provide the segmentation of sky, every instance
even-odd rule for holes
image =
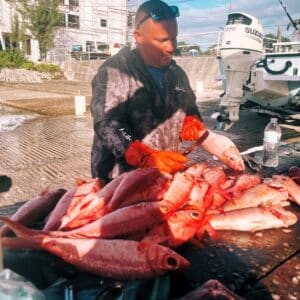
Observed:
[[[283,36],[289,37],[293,32],[292,26],[287,32],[286,30],[289,20],[278,0],[192,0],[163,0],[170,5],[178,5],[180,12],[180,16],[178,20],[179,29],[178,42],[183,41],[189,44],[198,44],[203,50],[212,45],[217,43],[218,39],[217,31],[222,31],[226,24],[227,18],[229,12],[245,12],[259,19],[262,24],[264,34],[271,33],[276,34],[279,26]],[[282,0],[282,1],[290,15],[294,19],[300,19],[300,0]]]

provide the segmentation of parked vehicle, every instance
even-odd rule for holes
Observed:
[[[86,45],[85,50],[82,45],[78,44],[77,45],[73,45],[70,54],[71,52],[71,57],[77,60],[93,60],[104,59],[113,55],[117,53],[124,45],[125,44],[118,43],[114,43],[110,44],[91,41],[87,42],[86,41]]]

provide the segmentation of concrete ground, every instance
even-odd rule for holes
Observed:
[[[46,81],[42,83],[20,83],[16,84],[10,83],[1,83],[0,88],[0,104],[11,106],[17,108],[26,110],[48,116],[57,116],[74,115],[75,111],[74,106],[74,99],[75,95],[82,95],[86,96],[87,105],[89,104],[91,96],[91,87],[89,82],[65,81]]]

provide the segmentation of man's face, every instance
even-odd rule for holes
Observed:
[[[156,67],[164,67],[169,65],[173,55],[176,49],[177,43],[177,36],[178,32],[176,19],[172,19],[164,20],[157,22],[150,17],[144,22],[143,22],[135,32],[135,38],[142,57],[145,63],[148,65]]]

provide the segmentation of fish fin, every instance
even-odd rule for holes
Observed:
[[[45,187],[40,191],[38,195],[41,196],[43,196],[49,193],[50,189],[50,187],[48,186],[46,187]]]
[[[76,186],[80,186],[86,183],[87,183],[87,181],[81,178],[75,178]]]

